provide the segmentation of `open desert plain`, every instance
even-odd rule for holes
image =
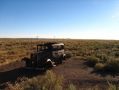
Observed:
[[[82,40],[62,39],[63,40],[57,39],[51,39],[50,42],[60,42],[64,43],[65,48],[64,48],[68,58],[61,64],[58,65],[54,67],[50,68],[46,70],[26,69],[25,63],[24,63],[23,59],[27,57],[28,59],[30,56],[30,54],[36,51],[36,45],[38,44],[45,43],[49,42],[49,39],[0,39],[0,87],[1,89],[12,90],[63,90],[114,90],[118,90],[119,88],[119,41],[109,40]]]

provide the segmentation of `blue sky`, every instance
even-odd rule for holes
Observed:
[[[117,0],[0,0],[0,37],[36,37],[36,36],[46,38],[69,38],[88,39],[118,39],[119,41],[119,1]]]

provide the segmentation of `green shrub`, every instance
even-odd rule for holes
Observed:
[[[114,72],[118,73],[119,71],[119,59],[116,59],[114,58],[110,60],[106,63],[106,70],[111,71],[109,72]]]
[[[65,58],[71,58],[73,56],[71,52],[68,51],[64,53],[66,54]]]
[[[115,51],[114,53],[115,57],[119,57],[119,51]]]
[[[100,62],[103,63],[107,62],[108,60],[109,59],[107,54],[97,54],[96,57],[100,58]]]
[[[87,60],[89,65],[91,66],[95,66],[95,64],[99,62],[99,58],[98,58],[94,56],[89,56],[85,59]]]

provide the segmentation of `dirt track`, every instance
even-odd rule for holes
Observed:
[[[119,77],[117,76],[115,76],[115,78],[110,75],[103,74],[94,72],[95,71],[91,68],[90,68],[86,65],[86,61],[82,60],[81,60],[77,57],[78,58],[74,57],[76,58],[72,58],[65,62],[65,64],[57,66],[52,70],[58,74],[63,75],[65,81],[64,82],[67,87],[67,84],[72,83],[77,86],[79,86],[76,88],[91,88],[97,86],[101,87],[100,88],[100,89],[104,89],[105,90],[105,89],[108,85],[107,84],[107,80],[111,81],[109,80],[111,80],[112,83],[117,83],[115,84],[119,83]]]
[[[119,83],[118,80],[119,80],[119,76],[114,77],[114,78],[108,75],[103,74],[102,76],[102,74],[98,74],[94,72],[93,73],[93,69],[88,67],[85,63],[85,61],[81,60],[80,59],[75,57],[76,58],[72,58],[66,61],[62,64],[57,66],[52,69],[55,73],[59,75],[63,75],[64,79],[65,86],[63,87],[68,87],[66,86],[70,83],[72,83],[78,87],[76,88],[88,88],[96,86],[98,86],[102,89],[106,89],[105,88],[107,85],[107,78],[111,80],[111,81],[115,83]],[[11,64],[1,67],[0,68],[0,88],[4,88],[4,83],[9,82],[7,81],[14,82],[19,78],[24,77],[30,77],[28,78],[33,77],[39,75],[44,74],[43,72],[28,70],[24,69],[24,63],[22,62],[16,62],[12,64]]]

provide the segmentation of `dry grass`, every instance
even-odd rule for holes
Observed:
[[[9,83],[7,88],[5,89],[8,90],[63,90],[63,76],[58,76],[51,71],[47,71],[46,75],[44,76],[38,76],[30,79],[26,78],[28,79],[24,79],[26,80],[19,83],[17,81],[15,84],[11,84]],[[76,87],[72,84],[70,84],[66,90],[76,90]]]
[[[78,56],[83,59],[88,61],[93,64],[92,66],[97,70],[102,70],[104,69],[110,71],[108,70],[112,70],[115,72],[119,72],[118,70],[119,66],[119,59],[118,61],[119,55],[119,41],[111,41],[93,40],[50,40],[50,41],[63,42],[65,45],[65,50],[74,56]],[[15,61],[19,61],[24,57],[29,57],[30,55],[30,53],[34,52],[36,49],[36,45],[42,43],[48,42],[49,40],[44,40],[26,39],[0,39],[0,66],[5,64],[14,62]],[[41,77],[36,77],[23,81],[20,83],[16,82],[13,86],[13,84],[9,84],[8,87],[9,90],[62,90],[63,88],[62,83],[63,85],[63,79],[51,72],[48,72],[45,76]],[[111,84],[109,84],[109,90],[117,90],[119,89],[118,86]],[[67,89],[68,90],[76,90],[76,88],[75,86],[71,84]],[[89,90],[99,90],[98,87],[94,87],[96,88],[89,88]]]
[[[44,76],[39,76],[31,78],[30,79],[26,78],[22,79],[22,80],[19,84],[19,82],[14,83],[16,84],[12,84],[8,83],[8,87],[4,90],[80,90],[77,88],[76,87],[76,86],[72,84],[69,84],[67,88],[64,89],[63,86],[63,76],[58,75],[58,76],[51,71],[47,71],[46,75]],[[108,86],[106,90],[119,90],[119,86],[111,83],[112,82],[107,82],[108,84]],[[79,89],[82,90],[100,90],[100,87],[99,86],[95,86],[91,88],[81,88]]]

